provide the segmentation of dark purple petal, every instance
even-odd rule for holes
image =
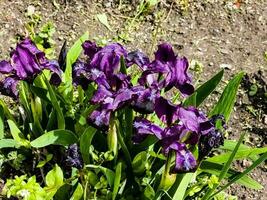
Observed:
[[[134,127],[135,134],[133,138],[133,141],[137,143],[139,143],[148,135],[155,135],[158,139],[162,139],[162,135],[163,129],[159,126],[156,125],[152,123],[148,120],[146,119],[136,118],[134,121],[133,127]]]
[[[92,98],[91,99],[91,103],[94,104],[100,104],[104,102],[104,101],[108,101],[109,98],[112,98],[113,94],[112,92],[107,89],[107,88],[102,85],[99,85],[97,90],[95,92]],[[113,103],[113,98],[112,101]]]
[[[149,63],[150,63],[149,59],[145,54],[138,50],[134,51],[133,51],[129,53],[128,54],[126,59],[127,65],[128,67],[134,64],[138,65],[142,70],[146,70]]]
[[[171,62],[175,60],[176,58],[175,54],[171,45],[167,43],[163,43],[158,46],[158,49],[156,53],[155,54],[155,59],[165,63],[167,62]]]
[[[165,84],[165,90],[167,91],[173,87],[175,87],[178,89],[179,89],[183,96],[187,96],[192,94],[194,92],[194,88],[192,84],[191,85],[192,80],[190,75],[189,75],[187,71],[189,66],[187,59],[185,57],[183,58],[177,58],[174,62],[170,63],[168,63],[169,72],[166,75],[165,81],[164,86]]]
[[[126,89],[121,89],[117,92],[114,94],[113,99],[114,97],[114,102],[112,104],[112,110],[114,111],[122,107],[127,104],[131,104],[130,103],[132,100],[133,96],[133,92],[129,89],[125,88]]]
[[[37,48],[30,39],[26,39],[21,42],[21,43],[17,44],[17,45],[16,49],[11,53],[12,57],[11,57],[14,68],[16,70],[16,74],[20,79],[32,81],[33,78],[41,71],[43,67],[47,65],[48,60],[45,58],[45,54],[41,51],[37,49]]]
[[[136,86],[132,88],[135,98],[133,99],[132,106],[134,110],[143,114],[147,114],[152,113],[154,112],[155,108],[156,99],[159,98],[160,95],[159,90],[152,88],[145,88],[142,86]]]
[[[131,81],[130,83],[131,78],[132,77],[128,76],[125,74],[119,72],[119,73],[113,75],[111,79],[109,80],[111,87],[115,89],[116,90],[118,90],[124,88],[129,88],[131,85]]]
[[[9,74],[10,73],[14,70],[10,63],[4,60],[0,62],[0,73],[5,74]]]
[[[104,72],[106,76],[110,76],[114,73],[119,71],[120,56],[121,57],[122,56],[126,57],[127,56],[127,52],[122,45],[121,45],[117,43],[113,43],[104,47],[95,54],[92,59],[91,63],[90,63],[93,68],[96,68]]]
[[[191,152],[185,148],[184,149],[176,151],[176,157],[175,166],[173,170],[173,171],[177,173],[181,172],[181,173],[193,171],[196,169],[197,165],[196,159],[195,158]]]
[[[18,81],[15,77],[8,77],[4,78],[4,79],[0,81],[0,93],[6,96],[9,96],[16,99],[18,96],[18,89],[17,87],[18,83],[19,79]]]
[[[84,54],[88,56],[91,60],[93,57],[101,48],[97,46],[95,42],[89,41],[85,41],[82,45],[82,46],[84,50]]]
[[[103,130],[107,130],[109,125],[110,117],[111,112],[107,110],[102,109],[102,110],[100,109],[96,109],[98,110],[93,111],[90,116],[89,116],[87,120],[88,124],[93,126],[93,127],[102,129]]]
[[[56,86],[60,85],[61,81],[61,78],[62,72],[57,61],[53,60],[50,61],[46,64],[45,69],[47,69],[51,71],[52,73],[50,80],[50,82],[51,84]]]
[[[178,119],[178,111],[180,107],[180,106],[172,104],[170,101],[165,99],[166,98],[161,97],[156,100],[155,111],[158,117],[165,123],[169,126],[173,123]]]
[[[200,129],[199,128],[200,124],[199,119],[199,112],[196,108],[192,107],[186,108],[180,107],[178,113],[179,119],[188,130],[196,132],[199,132]]]
[[[72,79],[73,77],[73,84],[76,86],[81,85],[84,90],[86,90],[88,88],[88,84],[91,82],[90,79],[90,72],[85,63],[80,61],[77,61],[73,66]]]
[[[61,70],[65,71],[66,67],[66,63],[67,51],[67,41],[65,40],[63,45],[60,51],[59,57],[58,58],[58,62]]]

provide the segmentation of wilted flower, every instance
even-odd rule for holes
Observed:
[[[70,145],[66,151],[67,156],[66,161],[67,166],[72,167],[76,167],[74,168],[81,169],[82,167],[82,161],[81,157],[77,144],[74,144]]]
[[[138,50],[134,51],[133,51],[129,53],[128,54],[126,59],[127,65],[128,67],[134,64],[138,65],[142,70],[146,70],[148,65],[149,65],[150,62],[148,57],[145,54]]]

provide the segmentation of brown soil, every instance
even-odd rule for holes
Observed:
[[[235,73],[242,70],[250,74],[249,79],[259,70],[267,70],[267,65],[263,55],[267,48],[267,0],[244,0],[240,1],[232,0],[203,0],[197,1],[189,0],[190,4],[187,9],[182,10],[175,0],[162,0],[159,5],[141,16],[134,24],[134,28],[130,30],[129,36],[133,39],[127,45],[129,49],[138,48],[148,52],[155,49],[158,42],[165,41],[172,43],[179,54],[198,61],[204,65],[202,82],[222,68],[226,68],[226,80]],[[122,5],[119,11],[119,1],[107,0],[98,1],[76,0],[55,0],[59,5],[58,9],[52,1],[38,0],[33,1],[27,0],[0,0],[0,54],[2,59],[8,56],[9,47],[14,46],[14,37],[19,34],[25,34],[24,23],[28,20],[25,14],[28,6],[33,5],[36,12],[42,16],[42,22],[51,21],[56,25],[57,31],[55,38],[57,44],[62,44],[64,39],[69,40],[69,44],[88,29],[91,38],[97,37],[111,40],[116,34],[121,32],[125,26],[127,17],[132,17],[138,1],[121,1]],[[253,146],[266,146],[267,114],[264,105],[256,106],[255,101],[247,95],[249,85],[243,84],[232,118],[229,131],[229,137],[238,138],[241,131],[248,130],[247,143]],[[252,176],[264,186],[264,190],[256,191],[234,185],[229,191],[241,199],[251,200],[257,199],[262,200],[267,199],[267,190],[266,167],[263,165],[252,173]],[[110,31],[97,21],[95,15],[106,12],[112,31]],[[236,167],[241,170],[245,167],[246,163],[241,163]],[[252,107],[256,113],[256,116],[249,111],[248,106]],[[209,107],[209,103],[205,106]]]

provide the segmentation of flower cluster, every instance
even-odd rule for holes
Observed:
[[[61,71],[57,62],[53,60],[47,60],[45,56],[44,52],[40,51],[30,39],[26,39],[21,41],[11,53],[11,60],[9,61],[4,60],[0,62],[0,73],[4,78],[0,82],[0,92],[5,95],[15,98],[18,96],[18,91],[17,86],[19,81],[23,80],[28,82],[32,82],[37,75],[44,69],[49,69],[52,73],[50,82],[55,85],[59,85],[61,81]]]
[[[117,110],[126,106],[132,107],[140,116],[135,118],[133,126],[135,131],[133,139],[135,143],[139,143],[148,135],[154,135],[161,141],[163,153],[166,155],[171,151],[175,151],[176,157],[175,172],[182,172],[195,170],[197,166],[197,161],[190,149],[197,144],[199,145],[200,158],[206,156],[213,147],[217,147],[222,141],[222,136],[215,126],[216,118],[208,119],[206,115],[193,106],[185,107],[181,104],[175,105],[160,94],[164,93],[174,87],[180,91],[183,97],[190,95],[194,92],[194,88],[192,84],[192,79],[188,71],[189,66],[188,61],[185,57],[178,57],[174,52],[172,46],[166,43],[159,45],[155,55],[155,59],[152,61],[143,53],[139,51],[128,52],[124,47],[116,43],[111,44],[101,48],[91,41],[86,41],[83,45],[84,51],[88,59],[84,62],[79,61],[74,65],[73,72],[73,78],[75,85],[81,85],[85,90],[90,83],[96,83],[97,88],[91,100],[91,104],[97,104],[100,106],[88,116],[88,123],[102,130],[107,130],[110,122],[111,115]],[[136,85],[131,84],[131,77],[123,73],[122,66],[120,61],[125,61],[126,68],[135,64],[141,68],[142,73]],[[164,127],[157,125],[142,117],[145,114],[155,113],[161,121],[165,124]]]

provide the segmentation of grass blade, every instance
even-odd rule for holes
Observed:
[[[236,182],[237,180],[241,179],[241,178],[249,173],[264,161],[267,159],[267,152],[265,153],[259,157],[260,158],[256,160],[251,166],[247,168],[244,172],[236,174],[231,181],[229,181],[226,185],[221,187],[218,191],[211,196],[211,198],[218,194],[219,193],[224,190],[232,184]]]
[[[0,139],[4,138],[4,110],[2,106],[0,104]]]
[[[239,148],[239,147],[243,140],[245,133],[243,133],[240,137],[240,138],[236,146],[235,147],[235,148],[231,154],[228,160],[223,167],[220,174],[219,173],[218,181],[219,183],[215,185],[214,186],[211,190],[211,188],[209,189],[208,190],[202,199],[203,200],[209,199],[211,194],[215,191],[219,184],[222,180],[223,179],[224,179],[227,174],[227,173],[230,168],[232,161],[233,161],[236,154]]]
[[[122,163],[120,162],[119,162],[116,167],[115,176],[114,182],[114,186],[112,194],[112,200],[115,200],[120,186],[121,174],[122,167]]]

